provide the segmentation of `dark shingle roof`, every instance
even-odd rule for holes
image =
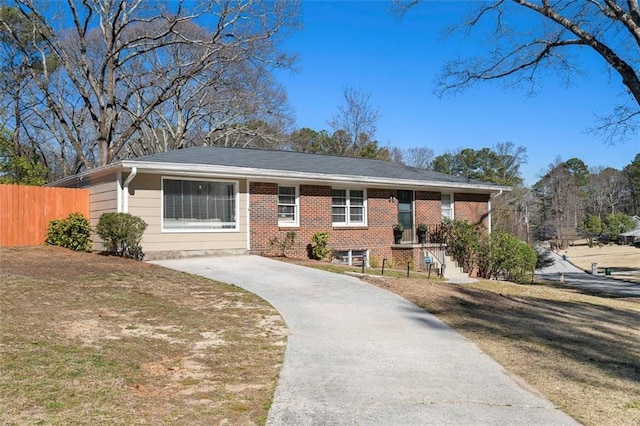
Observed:
[[[181,164],[230,166],[288,172],[311,173],[334,175],[410,180],[424,180],[433,182],[475,184],[486,186],[492,186],[492,184],[431,171],[409,167],[379,160],[360,158],[331,156],[287,151],[282,151],[201,146],[161,153],[138,158],[132,161],[141,162]]]

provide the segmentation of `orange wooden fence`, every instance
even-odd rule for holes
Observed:
[[[44,243],[49,222],[53,219],[64,219],[71,213],[78,212],[89,218],[89,190],[51,187],[40,187],[16,185],[0,185],[0,246],[16,246],[39,245]]]

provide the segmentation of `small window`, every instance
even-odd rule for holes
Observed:
[[[366,198],[364,190],[356,190],[332,189],[332,219],[333,225],[366,225]]]
[[[299,222],[298,219],[298,206],[297,187],[278,186],[278,224],[281,226],[297,226]]]
[[[454,216],[453,209],[453,194],[449,194],[443,193],[441,196],[441,201],[442,217],[444,218],[453,220]]]
[[[162,229],[169,231],[194,231],[237,230],[239,226],[237,219],[237,182],[227,182],[192,180],[163,179],[163,216]]]
[[[341,250],[333,253],[333,261],[334,263],[350,265],[351,266],[362,266],[363,261],[365,267],[369,267],[369,250]]]

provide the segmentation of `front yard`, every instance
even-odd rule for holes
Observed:
[[[238,288],[148,264],[92,254],[81,254],[53,247],[19,248],[0,251],[0,424],[222,424],[239,425],[264,423],[283,357],[286,329],[278,313],[261,299]],[[366,281],[402,296],[431,312],[471,340],[513,374],[523,378],[571,416],[586,425],[640,425],[640,300],[592,297],[569,289],[540,285],[519,285],[498,281],[483,281],[468,285],[452,285],[415,273],[407,280],[401,270],[393,277],[368,277]],[[297,262],[340,272],[350,269],[321,262]]]
[[[0,424],[55,424],[130,425],[134,424],[245,425],[264,423],[282,361],[286,336],[285,324],[275,310],[261,299],[236,287],[165,269],[154,265],[95,254],[77,253],[54,247],[2,248],[0,255],[1,286],[0,291]]]

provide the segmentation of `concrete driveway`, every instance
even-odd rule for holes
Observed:
[[[266,299],[280,312],[290,330],[284,361],[268,420],[270,425],[577,425],[575,421],[523,383],[509,376],[504,369],[474,345],[440,321],[415,305],[391,293],[362,282],[357,278],[325,272],[255,256],[230,256],[157,261],[159,265],[237,285]]]
[[[562,282],[564,286],[575,288],[590,293],[595,293],[615,297],[640,297],[640,285],[618,280],[601,275],[591,275],[570,263],[570,259],[565,260],[559,255],[552,252],[549,252],[555,260],[554,264],[546,268],[536,271],[536,275],[546,280],[553,281]]]

